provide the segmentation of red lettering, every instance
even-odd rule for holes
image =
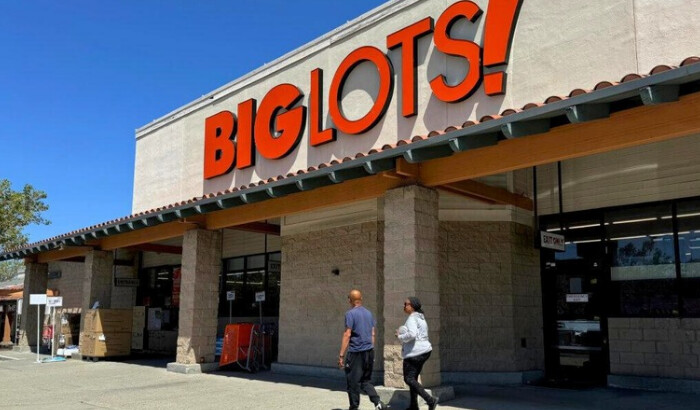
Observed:
[[[415,76],[417,61],[417,39],[433,30],[433,19],[428,17],[402,29],[392,34],[387,37],[387,48],[392,49],[401,46],[401,64],[402,116],[407,117],[417,115],[417,103],[416,99],[417,89],[417,84]]]
[[[233,167],[235,159],[236,149],[232,139],[235,134],[236,128],[236,119],[234,114],[228,111],[222,111],[205,119],[204,164],[203,174],[205,179],[210,179],[228,173]]]
[[[388,58],[379,49],[369,46],[364,46],[353,51],[342,61],[333,78],[331,85],[329,99],[329,112],[332,119],[337,128],[346,134],[360,134],[372,128],[381,118],[388,108],[393,90],[393,68]],[[341,105],[342,92],[344,84],[351,71],[363,61],[368,61],[376,66],[379,76],[379,88],[377,97],[368,113],[363,117],[357,120],[348,120],[342,112]]]
[[[304,123],[306,111],[306,107],[302,106],[292,108],[303,96],[300,90],[292,84],[280,84],[271,89],[262,100],[255,121],[255,144],[258,151],[264,157],[270,159],[276,159],[284,157],[296,147],[304,130]],[[283,109],[287,111],[279,113]]]
[[[515,27],[515,23],[523,0],[492,0],[489,1],[484,29],[483,44],[483,65],[486,67],[495,67],[499,65],[506,64]],[[499,95],[505,93],[506,72],[499,70],[484,75],[484,90],[487,95]]]
[[[469,65],[469,70],[462,82],[456,85],[449,85],[444,75],[437,76],[430,81],[430,85],[436,97],[445,102],[459,102],[469,97],[478,87],[481,81],[481,48],[476,43],[467,40],[453,39],[448,35],[452,26],[459,18],[465,18],[474,23],[483,12],[475,3],[468,1],[461,1],[452,5],[442,13],[435,24],[434,41],[435,47],[440,51],[446,54],[465,58]]]
[[[316,146],[335,141],[337,133],[335,128],[329,128],[322,131],[323,100],[322,96],[323,92],[323,70],[317,68],[311,72],[310,94],[309,103],[309,141],[311,146]]]
[[[243,102],[238,105],[238,118],[239,122],[238,129],[238,133],[236,138],[237,144],[238,158],[236,166],[239,170],[255,165],[255,148],[253,138],[256,108],[257,101],[254,99],[250,99]]]

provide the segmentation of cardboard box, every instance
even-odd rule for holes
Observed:
[[[132,332],[139,332],[143,333],[146,325],[146,306],[136,306],[133,308],[132,327]]]
[[[131,343],[131,348],[135,350],[143,350],[144,348],[144,334],[143,330],[139,331],[136,331],[132,332]]]
[[[84,331],[87,332],[125,332],[129,333],[132,331],[133,309],[90,309],[85,312]]]
[[[131,352],[131,333],[119,332],[84,332],[81,342],[80,351],[82,355],[92,357],[128,356]]]

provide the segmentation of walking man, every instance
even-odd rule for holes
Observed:
[[[362,306],[362,293],[357,289],[351,291],[348,297],[351,308],[345,313],[345,330],[343,334],[339,353],[338,366],[346,371],[347,388],[350,405],[350,410],[358,410],[361,390],[367,394],[377,410],[383,410],[388,407],[381,401],[371,381],[374,359],[375,328],[376,324],[372,313]]]

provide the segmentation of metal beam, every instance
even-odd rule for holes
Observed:
[[[333,183],[338,183],[353,179],[364,177],[369,175],[366,169],[362,166],[358,166],[358,167],[342,169],[343,170],[332,171],[329,175],[329,177]]]
[[[581,123],[599,119],[608,118],[610,114],[610,105],[601,103],[599,104],[589,104],[575,105],[567,108],[566,113],[567,119],[572,123]]]
[[[537,120],[533,120],[509,123],[502,126],[501,130],[506,137],[510,139],[515,138],[520,138],[528,136],[547,132],[550,128],[550,119],[539,119]]]
[[[449,147],[455,152],[468,151],[466,150],[481,148],[498,144],[498,133],[486,133],[488,134],[472,135],[457,137],[449,140]]]
[[[302,191],[307,191],[329,185],[333,184],[333,182],[328,175],[322,175],[324,176],[314,177],[298,180],[296,182],[297,187]]]
[[[651,85],[640,89],[640,96],[644,105],[654,105],[678,101],[679,97],[679,85]]]
[[[448,142],[448,144],[439,145],[426,147],[424,148],[410,149],[403,153],[403,158],[410,163],[416,163],[421,162],[432,159],[441,158],[447,156],[452,155],[454,151],[453,151]]]

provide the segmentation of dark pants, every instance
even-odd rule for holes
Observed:
[[[345,360],[345,370],[347,381],[347,388],[350,405],[350,410],[358,409],[360,400],[360,392],[361,390],[368,395],[370,399],[375,405],[379,403],[379,397],[374,387],[370,382],[372,374],[374,359],[374,351],[372,349],[362,352],[347,352]]]
[[[427,361],[432,352],[428,352],[421,355],[404,359],[403,364],[403,370],[404,380],[410,389],[410,409],[418,409],[417,396],[420,395],[429,405],[433,403],[433,399],[425,390],[417,380],[425,362]]]

